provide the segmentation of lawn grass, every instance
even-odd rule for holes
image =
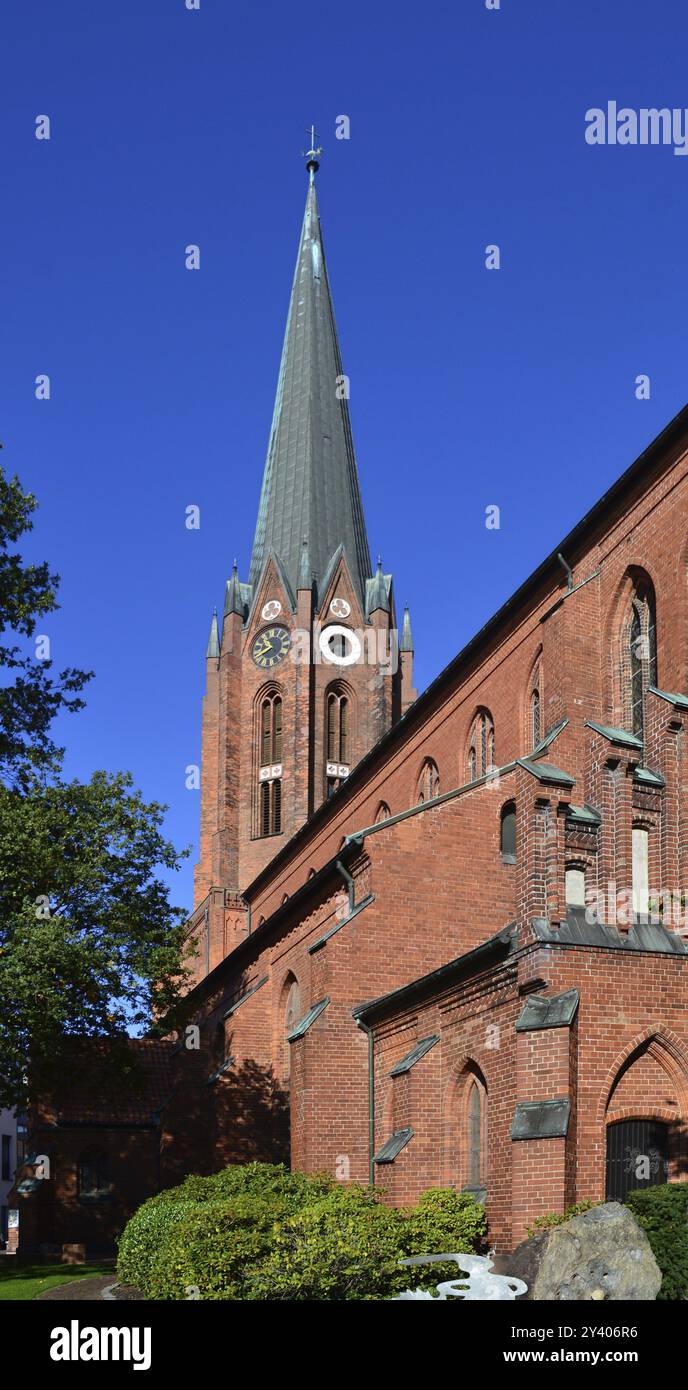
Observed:
[[[76,1279],[111,1274],[114,1283],[116,1279],[114,1262],[91,1263],[75,1266],[41,1263],[19,1263],[13,1258],[2,1258],[0,1262],[0,1300],[30,1300],[46,1290]]]

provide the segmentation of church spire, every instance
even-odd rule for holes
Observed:
[[[293,590],[297,591],[304,537],[312,569],[322,576],[339,545],[343,545],[360,601],[364,604],[366,582],[371,576],[370,557],[348,411],[348,379],[344,376],[324,255],[315,182],[321,151],[316,145],[316,134],[311,128],[311,147],[306,153],[309,185],[289,308],[272,423],[265,465],[249,578],[255,589],[268,554],[274,551]]]

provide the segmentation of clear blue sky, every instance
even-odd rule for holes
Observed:
[[[686,0],[577,0],[576,5],[509,0],[490,13],[482,0],[302,6],[205,0],[191,13],[182,0],[24,0],[4,6],[2,25],[2,351],[0,431],[4,464],[37,493],[41,506],[29,553],[47,558],[62,576],[61,611],[46,624],[56,662],[96,669],[85,712],[64,723],[70,774],[129,767],[146,794],[169,803],[168,831],[179,845],[198,840],[198,794],[185,790],[185,766],[198,761],[205,646],[213,604],[220,605],[234,554],[245,579],[307,179],[299,157],[311,119],[324,146],[319,195],[371,545],[395,575],[397,600],[411,602],[419,687],[426,685],[688,398],[686,369],[686,251],[688,160],[663,147],[590,148],[583,135],[590,106],[688,106]],[[501,245],[502,270],[486,272],[484,247]],[[49,373],[53,398],[35,401],[34,378]],[[201,271],[185,270],[184,247],[201,245]],[[176,901],[191,902],[191,865],[176,885]],[[635,400],[637,374],[651,375],[651,400]],[[485,529],[485,506],[501,506],[501,530]],[[185,529],[185,507],[201,506],[201,531]],[[51,117],[51,141],[33,136],[38,114]],[[339,114],[351,117],[350,141],[333,138]]]

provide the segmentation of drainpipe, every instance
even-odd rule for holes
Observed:
[[[251,935],[251,907],[250,902],[246,908],[246,923],[247,935]]]
[[[374,1039],[373,1030],[359,1018],[356,1023],[366,1034],[368,1038],[368,1121],[369,1143],[369,1184],[375,1187],[375,1165],[374,1161],[375,1145],[375,1085],[374,1062]]]
[[[353,911],[355,904],[355,883],[353,878],[343,864],[340,859],[336,859],[336,867],[343,879],[348,890],[349,912]]]
[[[573,572],[561,553],[557,552],[557,558],[565,571],[567,578],[567,587],[569,592],[571,592],[573,585]]]

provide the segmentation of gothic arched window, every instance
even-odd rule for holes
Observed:
[[[389,807],[386,802],[382,801],[379,805],[376,813],[375,820],[375,824],[383,822],[389,818],[391,813]]]
[[[289,1034],[295,1027],[301,1016],[301,1001],[300,988],[296,977],[292,974],[287,977],[282,991],[283,1011],[284,1059],[284,1073],[287,1078],[290,1072],[290,1045],[286,1040]]]
[[[440,789],[439,769],[433,759],[427,758],[423,763],[417,787],[416,796],[417,803],[423,803],[439,795]]]
[[[285,1028],[287,1035],[291,1032],[299,1020],[301,1011],[300,1004],[300,991],[298,983],[295,978],[289,989],[285,1010]]]
[[[473,781],[487,774],[495,765],[494,736],[494,723],[488,710],[480,710],[474,720],[469,741],[468,764],[469,781]]]
[[[531,694],[531,740],[532,748],[535,749],[541,741],[541,715],[540,692],[539,687],[534,688]]]
[[[343,779],[348,773],[352,749],[352,703],[349,694],[338,682],[327,691],[325,721],[326,788],[328,797],[340,786]],[[342,766],[347,769],[346,773],[341,771]]]
[[[515,862],[516,858],[516,809],[514,801],[505,805],[502,809],[500,821],[500,846],[502,859],[506,862]]]
[[[470,1079],[465,1102],[465,1189],[474,1190],[486,1188],[487,1172],[486,1150],[487,1128],[487,1090],[481,1075],[473,1074]]]
[[[261,766],[266,766],[280,762],[282,757],[282,698],[276,694],[272,694],[263,699],[261,706],[261,749],[260,760]]]
[[[473,1083],[470,1088],[468,1112],[468,1129],[469,1133],[468,1158],[468,1183],[472,1186],[480,1186],[482,1167],[482,1152],[481,1099],[477,1084]]]
[[[278,689],[273,688],[264,692],[257,707],[258,763],[259,783],[254,813],[254,833],[261,837],[282,833],[281,783],[283,746],[283,701]]]
[[[649,580],[640,577],[635,583],[627,618],[622,630],[621,664],[624,712],[624,717],[633,733],[644,738],[645,703],[648,687],[657,682],[656,627],[655,601],[653,588]]]
[[[335,688],[328,693],[327,702],[327,760],[334,762],[348,764],[349,760],[349,740],[350,704],[346,695]]]

